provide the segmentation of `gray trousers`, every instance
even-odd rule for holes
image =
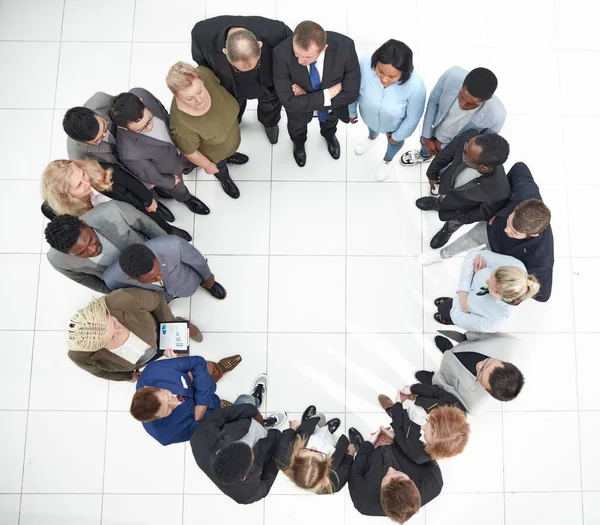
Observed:
[[[163,191],[166,191],[171,194],[174,199],[179,202],[184,202],[190,199],[191,195],[184,182],[183,179],[172,189],[168,190],[163,187]]]
[[[488,250],[489,248],[489,244],[487,232],[487,221],[480,222],[467,233],[464,234],[455,241],[441,250],[440,255],[442,259],[448,259],[463,252],[467,251],[485,244]]]

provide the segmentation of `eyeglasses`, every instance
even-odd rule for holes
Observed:
[[[142,133],[145,131],[152,121],[154,117],[154,115],[150,113],[150,117],[146,123],[142,128],[137,131],[137,133]]]

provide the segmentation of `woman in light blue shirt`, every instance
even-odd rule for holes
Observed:
[[[418,74],[413,71],[413,52],[407,45],[397,40],[391,39],[381,46],[371,57],[360,58],[361,80],[360,92],[357,101],[349,106],[350,122],[357,123],[357,105],[361,116],[369,130],[368,137],[355,146],[355,153],[361,155],[371,148],[380,133],[385,134],[388,142],[387,149],[382,162],[377,168],[376,179],[383,182],[391,172],[391,161],[403,146],[405,140],[414,132],[423,113],[425,105],[426,91],[423,81]]]
[[[527,274],[527,270],[523,263],[514,257],[499,254],[486,250],[480,251],[474,250],[467,255],[462,267],[459,289],[454,300],[446,297],[440,297],[433,302],[439,308],[433,319],[443,324],[453,324],[468,331],[483,332],[497,332],[502,329],[510,317],[516,313],[516,306],[539,292],[540,286],[535,276]]]

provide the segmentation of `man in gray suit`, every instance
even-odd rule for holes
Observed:
[[[132,244],[144,242],[148,239],[168,235],[154,221],[127,203],[113,200],[94,207],[79,218],[68,215],[61,215],[52,220],[45,229],[45,237],[51,247],[47,255],[50,264],[63,275],[97,292],[110,293],[111,289],[103,282],[103,274],[108,266],[117,260],[121,251]]]
[[[211,211],[202,201],[191,195],[183,181],[183,176],[196,168],[174,145],[169,128],[169,114],[159,100],[146,90],[141,88],[135,88],[127,93],[122,93],[113,99],[109,112],[110,118],[116,126],[116,141],[119,160],[140,180],[149,185],[153,185],[162,190],[167,196],[185,204],[194,213],[206,215]]]
[[[521,391],[524,384],[523,374],[515,365],[505,360],[518,350],[518,340],[510,335],[497,333],[487,334],[472,332],[463,333],[451,331],[439,331],[459,343],[455,348],[447,337],[436,336],[435,341],[437,348],[444,353],[438,372],[419,371],[414,375],[420,383],[437,385],[457,397],[471,415],[479,415],[493,408],[493,399],[505,402],[515,399]]]
[[[216,281],[203,255],[193,246],[177,236],[170,235],[164,237],[151,239],[143,244],[134,244],[126,248],[104,273],[104,280],[107,286],[113,290],[130,287],[138,287],[161,292],[168,302],[175,298],[192,296],[200,286],[204,288],[217,299],[223,299],[227,296],[225,289]]]

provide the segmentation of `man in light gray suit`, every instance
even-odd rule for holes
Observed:
[[[63,275],[97,292],[110,293],[111,289],[103,282],[103,274],[108,266],[117,260],[122,250],[133,244],[143,242],[148,239],[168,235],[154,221],[127,203],[113,200],[94,207],[79,218],[68,215],[60,215],[53,219],[45,228],[45,237],[51,247],[47,255],[50,264]]]
[[[138,179],[149,185],[154,185],[169,197],[183,203],[194,213],[205,215],[210,212],[209,208],[189,192],[183,181],[183,176],[196,168],[174,145],[169,128],[169,114],[159,100],[146,90],[141,88],[135,88],[127,93],[121,93],[113,99],[109,112],[112,122],[117,126],[116,133],[117,150],[119,159]]]
[[[226,290],[216,281],[203,255],[193,246],[177,236],[170,235],[147,241],[143,244],[134,244],[126,248],[104,273],[104,280],[107,286],[113,290],[130,287],[138,287],[161,292],[167,301],[180,297],[188,297],[194,294],[200,285],[218,300],[226,298]]]
[[[436,336],[435,340],[437,348],[444,353],[438,372],[419,371],[414,375],[421,383],[437,385],[457,397],[471,415],[479,415],[493,409],[493,399],[505,402],[515,399],[521,391],[524,384],[523,374],[516,366],[506,360],[518,350],[519,341],[510,335],[494,333],[488,334],[472,332],[439,331],[459,343],[455,348],[447,337]]]

